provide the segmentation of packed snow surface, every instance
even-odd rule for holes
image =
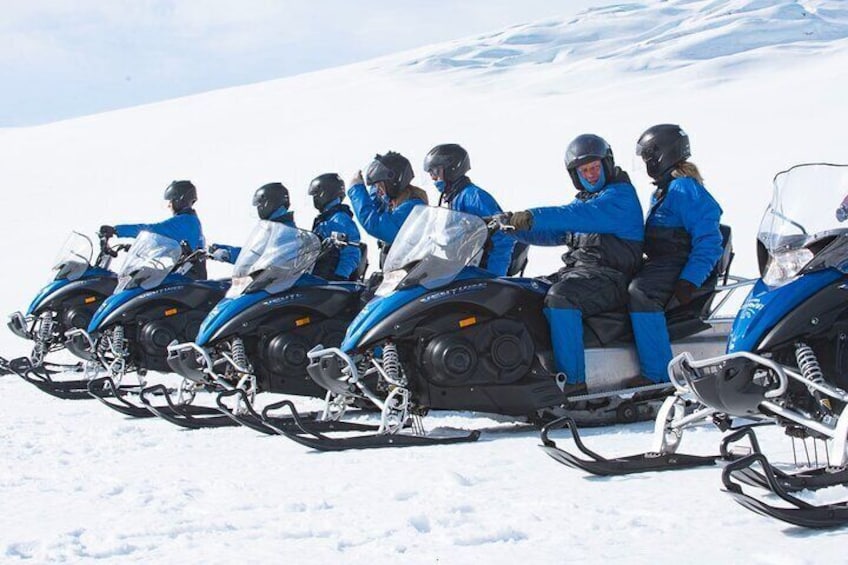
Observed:
[[[567,20],[546,20],[336,69],[30,128],[0,130],[0,208],[7,266],[0,311],[23,310],[47,278],[53,256],[71,229],[93,233],[100,224],[153,221],[166,215],[160,193],[173,178],[191,178],[200,189],[198,207],[208,241],[239,244],[254,222],[251,194],[259,185],[278,179],[290,188],[298,223],[308,227],[314,214],[305,189],[314,175],[334,170],[349,178],[378,152],[400,150],[416,165],[417,181],[436,203],[437,194],[419,167],[425,152],[436,143],[459,142],[472,154],[471,177],[510,210],[569,201],[574,193],[561,161],[568,140],[589,130],[606,137],[646,203],[652,190],[632,152],[639,133],[654,123],[680,123],[691,136],[694,157],[734,231],[736,275],[755,274],[754,236],[776,172],[800,162],[848,162],[845,122],[848,104],[848,5],[841,1],[671,0],[619,4],[587,11]],[[845,531],[810,532],[753,515],[720,492],[719,468],[606,479],[590,478],[553,462],[538,449],[538,432],[470,413],[435,414],[428,423],[488,429],[477,444],[423,448],[322,453],[242,428],[184,431],[160,420],[129,420],[92,401],[60,401],[15,378],[0,376],[0,561],[225,562],[315,561],[445,563],[486,562],[712,562],[797,563],[842,559]],[[599,452],[619,455],[649,449],[651,423],[587,430],[587,442]],[[706,454],[717,450],[719,432],[701,427],[686,435],[682,451]],[[778,429],[762,431],[766,451],[791,461],[791,446]],[[561,250],[533,251],[529,275],[555,271]],[[27,344],[4,331],[0,351],[7,358],[27,353]],[[846,489],[831,489],[820,497],[847,498]]]

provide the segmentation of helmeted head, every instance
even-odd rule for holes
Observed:
[[[661,179],[677,165],[691,156],[690,145],[688,135],[676,124],[660,124],[648,128],[639,138],[637,142],[636,154],[642,158],[646,166],[646,173],[655,180]]]
[[[277,211],[281,209],[288,210],[290,205],[289,192],[287,188],[281,183],[277,182],[273,182],[264,185],[257,189],[253,197],[252,204],[256,207],[259,218],[263,220],[268,220]]]
[[[593,134],[582,134],[573,139],[567,147],[564,160],[566,167],[576,189],[581,191],[587,190],[593,193],[602,188],[614,177],[615,164],[612,150],[609,144],[601,137]]]
[[[168,201],[171,209],[174,214],[178,213],[193,206],[197,199],[197,193],[196,188],[190,180],[176,180],[171,182],[165,190],[164,195],[164,199]]]
[[[368,185],[375,185],[382,182],[383,189],[389,199],[395,199],[408,186],[414,177],[414,173],[410,163],[407,158],[396,152],[390,151],[383,155],[377,154],[367,170],[365,180]]]
[[[313,200],[313,204],[317,210],[321,211],[330,203],[338,199],[343,199],[345,186],[344,182],[338,174],[334,173],[327,173],[318,176],[311,181],[308,191]]]
[[[429,173],[436,184],[437,189],[441,192],[465,175],[470,169],[470,159],[466,150],[457,144],[440,144],[430,150],[424,160],[424,170]]]

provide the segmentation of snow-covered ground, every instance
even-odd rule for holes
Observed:
[[[567,142],[587,130],[607,137],[646,202],[651,189],[632,154],[637,136],[652,123],[679,122],[691,135],[694,157],[735,232],[737,274],[754,274],[754,236],[776,172],[803,161],[848,162],[848,139],[844,134],[848,98],[848,5],[841,1],[671,0],[629,3],[588,11],[570,19],[521,24],[498,33],[428,47],[351,66],[31,128],[0,130],[0,223],[7,263],[0,312],[22,309],[45,281],[53,255],[69,230],[164,217],[161,191],[174,178],[191,178],[200,189],[198,208],[209,242],[241,242],[254,222],[251,194],[262,183],[278,179],[290,187],[299,224],[309,226],[313,213],[305,190],[311,177],[333,170],[348,178],[378,151],[401,150],[418,167],[426,151],[436,143],[459,142],[471,152],[473,178],[509,209],[564,202],[573,194],[561,158]],[[297,560],[362,562],[579,561],[795,563],[842,559],[842,531],[809,532],[766,520],[740,508],[721,492],[718,469],[592,480],[551,461],[537,448],[537,432],[487,433],[477,445],[318,454],[281,439],[261,437],[246,428],[184,432],[164,422],[128,420],[92,401],[59,401],[12,377],[0,380],[0,560],[198,562]],[[604,453],[638,452],[649,447],[650,424],[587,431],[591,445]],[[720,434],[699,428],[686,441],[684,451],[712,452]],[[437,415],[436,423],[490,428],[495,422],[465,414]],[[559,252],[533,252],[530,274],[555,270]],[[3,331],[0,352],[8,357],[26,353],[25,343]],[[766,448],[789,454],[778,430],[765,431]],[[436,199],[435,191],[419,169],[417,181]]]

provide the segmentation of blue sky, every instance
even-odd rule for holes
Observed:
[[[4,3],[0,32],[0,127],[33,125],[231,86],[258,82],[358,61],[427,44],[463,37],[543,18],[569,16],[589,6],[610,3],[602,0],[575,0],[554,2],[550,0],[393,0],[275,0],[81,0],[44,0]]]

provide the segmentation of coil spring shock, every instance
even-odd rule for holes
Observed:
[[[400,362],[396,344],[391,343],[387,343],[383,346],[382,361],[383,368],[391,383],[403,386],[405,383],[401,382],[400,373]]]
[[[819,384],[824,384],[824,375],[815,353],[812,348],[802,342],[795,343],[795,355],[798,366],[804,378],[812,383]]]
[[[33,364],[37,366],[41,364],[52,340],[53,329],[55,324],[52,312],[43,312],[40,317],[40,321],[33,349],[32,358]]]
[[[125,353],[123,344],[125,339],[124,327],[121,325],[116,325],[112,330],[110,344],[110,350],[113,355],[117,357],[123,357]]]
[[[232,359],[238,370],[244,372],[248,372],[247,358],[244,344],[242,338],[236,337],[231,341],[230,348],[232,356]]]

